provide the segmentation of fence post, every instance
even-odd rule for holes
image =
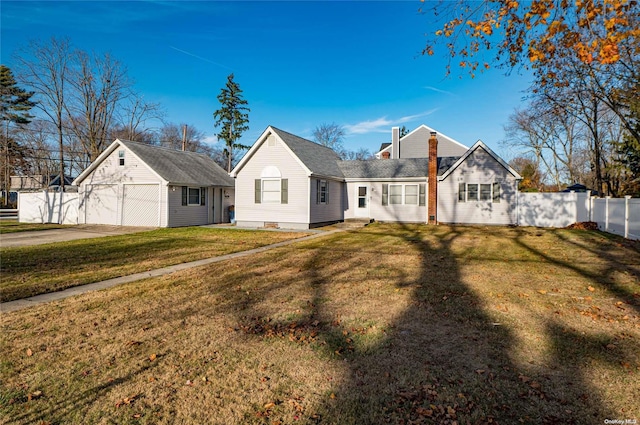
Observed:
[[[605,196],[604,201],[605,201],[604,210],[604,230],[607,231],[608,231],[608,197]]]
[[[586,199],[587,217],[587,221],[590,222],[592,221],[592,206],[591,191],[587,189],[586,194]]]
[[[631,195],[626,195],[625,198],[625,208],[624,229],[624,237],[628,239],[629,237],[629,208],[630,210],[629,203],[630,198],[631,200]]]

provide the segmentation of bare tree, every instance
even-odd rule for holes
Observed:
[[[330,148],[340,155],[340,154],[344,149],[343,143],[344,143],[345,130],[342,126],[335,123],[327,124],[329,123],[324,123],[314,128],[312,135],[314,141],[319,144]]]
[[[155,103],[147,102],[142,95],[131,91],[122,104],[117,113],[117,123],[111,131],[110,139],[121,138],[127,140],[142,142],[150,142],[155,136],[146,123],[153,120],[160,121],[166,116],[164,111],[159,103]]]
[[[65,173],[64,160],[64,124],[65,110],[68,93],[67,81],[69,76],[72,57],[71,45],[68,39],[60,39],[52,38],[48,44],[35,41],[30,44],[28,50],[16,58],[19,65],[18,77],[20,81],[34,89],[37,102],[37,107],[45,114],[56,129],[59,155],[59,164],[60,184],[64,191],[64,177]]]

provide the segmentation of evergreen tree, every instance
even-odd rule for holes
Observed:
[[[10,124],[28,124],[33,117],[28,113],[36,104],[30,100],[34,93],[25,90],[19,87],[10,69],[4,65],[0,65],[0,120],[2,121],[3,173],[5,195],[4,204],[8,204],[8,196],[10,188],[10,177],[12,164],[19,160],[23,159],[24,155],[23,149],[10,136]]]
[[[224,152],[227,158],[227,171],[231,171],[233,160],[233,149],[248,149],[250,146],[243,145],[238,142],[243,132],[248,130],[248,112],[251,110],[246,106],[248,102],[242,98],[242,91],[239,86],[234,80],[234,76],[232,72],[227,78],[227,82],[221,91],[217,98],[221,105],[220,109],[216,110],[213,115],[215,119],[215,127],[220,127],[220,131],[217,135],[218,139],[224,141],[226,146]]]

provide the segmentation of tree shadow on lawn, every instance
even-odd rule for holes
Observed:
[[[454,227],[404,226],[401,231],[384,232],[384,228],[374,227],[363,231],[370,240],[362,249],[341,250],[334,241],[347,235],[331,238],[325,246],[315,248],[303,268],[312,300],[302,315],[294,320],[265,325],[256,319],[266,314],[257,302],[243,302],[235,313],[240,327],[248,333],[261,336],[287,329],[301,330],[294,338],[313,336],[318,354],[340,364],[345,372],[330,395],[306,410],[306,422],[351,424],[411,423],[600,423],[606,418],[615,417],[587,379],[582,368],[588,360],[603,358],[601,341],[575,335],[547,318],[545,331],[553,349],[546,355],[554,370],[524,364],[512,353],[517,339],[510,327],[497,325],[486,312],[484,303],[462,279],[460,260],[451,248],[462,234]],[[393,258],[394,253],[382,250],[390,237],[399,245],[411,245],[413,254],[419,258],[419,270],[417,274],[404,271],[402,263],[387,262],[387,285],[398,291],[409,291],[412,297],[403,312],[394,318],[382,335],[372,343],[362,345],[362,329],[353,326],[353,321],[339,319],[345,307],[339,307],[332,292],[337,280],[352,278],[353,269],[359,267],[363,255]],[[358,296],[350,298],[352,316],[367,315],[367,306],[360,310]],[[329,275],[322,270],[324,266],[341,262]],[[617,363],[615,356],[605,355],[607,363]],[[571,349],[578,339],[582,345],[578,349]]]
[[[565,230],[557,229],[549,229],[544,231],[551,234],[561,242],[577,249],[573,252],[579,253],[585,251],[603,262],[597,271],[593,271],[593,265],[584,258],[574,258],[563,260],[558,256],[538,249],[530,240],[528,231],[517,227],[515,240],[517,244],[545,262],[555,265],[570,272],[578,273],[592,283],[595,287],[607,291],[624,303],[634,308],[636,312],[640,314],[640,284],[640,256],[635,243],[622,240],[616,236],[604,235],[598,231],[590,231],[574,230],[569,233]],[[637,284],[632,290],[617,283],[615,277],[616,273],[628,273]],[[572,233],[583,237],[569,237]]]

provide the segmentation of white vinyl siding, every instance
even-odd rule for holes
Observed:
[[[305,171],[295,158],[275,135],[275,142],[272,146],[268,146],[268,139],[257,149],[239,171],[236,178],[235,206],[236,220],[239,226],[253,224],[262,226],[265,222],[278,223],[285,227],[285,223],[297,223],[307,227],[310,219],[310,180]],[[281,179],[286,179],[288,183],[287,189],[288,199],[286,204],[281,202],[266,202],[256,203],[256,180],[262,180],[262,172],[267,167],[273,167],[278,169],[281,175]],[[282,187],[279,188],[282,196]]]
[[[310,223],[324,223],[344,220],[344,214],[342,206],[343,197],[346,196],[343,192],[344,185],[342,182],[333,180],[313,178],[309,180],[310,192]],[[324,198],[320,191],[324,189]]]
[[[346,186],[347,192],[343,197],[348,201],[344,208],[345,209],[344,218],[352,218],[356,217],[357,199],[356,193],[359,186],[368,186],[369,190],[369,217],[377,221],[398,222],[413,222],[422,223],[426,222],[426,202],[427,184],[416,181],[411,182],[407,181],[395,180],[397,181],[355,182],[348,182]],[[403,191],[400,204],[389,204],[389,195],[392,186],[418,186],[418,205],[402,203]],[[420,186],[424,186],[424,194],[420,196]]]
[[[425,127],[419,127],[400,140],[400,158],[428,158],[428,142],[431,130]],[[438,157],[447,157],[451,156],[458,157],[464,155],[468,148],[446,138],[442,135],[438,135]]]
[[[438,221],[445,223],[495,224],[516,224],[516,205],[517,183],[515,177],[487,152],[480,146],[461,164],[443,180],[439,182],[438,191]],[[491,200],[480,201],[482,185],[489,185],[491,189]],[[465,203],[460,200],[466,199]],[[464,192],[466,188],[466,198]]]

